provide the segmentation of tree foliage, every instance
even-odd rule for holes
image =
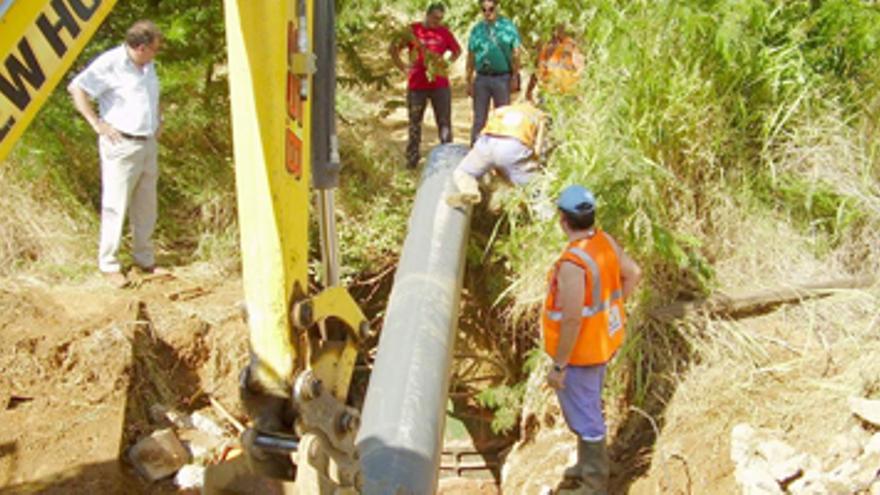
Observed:
[[[12,159],[21,164],[19,171],[32,182],[41,182],[72,209],[82,211],[84,217],[94,218],[100,203],[100,184],[94,134],[75,111],[63,86],[100,53],[123,42],[125,31],[138,19],[152,19],[164,33],[163,50],[156,60],[162,87],[162,105],[165,122],[160,161],[162,176],[160,183],[160,247],[173,248],[176,257],[185,259],[207,248],[204,240],[222,237],[234,221],[233,181],[227,83],[221,72],[226,56],[222,2],[193,3],[180,0],[154,0],[147,2],[119,2],[90,42],[16,148]]]

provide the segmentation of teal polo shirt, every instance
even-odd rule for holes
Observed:
[[[475,71],[485,74],[509,73],[513,70],[511,66],[513,50],[521,45],[521,39],[516,27],[508,18],[500,16],[491,24],[484,20],[480,21],[471,29],[468,44],[468,50],[474,54],[475,64]]]

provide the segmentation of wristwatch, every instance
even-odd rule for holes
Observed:
[[[560,365],[556,363],[554,363],[552,367],[555,372],[562,372],[565,368],[565,366],[564,365]]]

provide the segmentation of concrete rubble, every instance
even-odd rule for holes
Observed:
[[[850,408],[854,415],[868,424],[869,431],[860,427],[855,427],[850,431],[836,435],[828,441],[828,448],[821,458],[798,451],[780,439],[775,432],[755,428],[743,423],[736,425],[731,432],[731,459],[735,465],[735,478],[744,495],[790,494],[794,495],[857,494],[880,495],[880,433],[876,432],[880,422],[880,402],[858,398],[849,398]]]
[[[176,474],[174,479],[175,485],[184,490],[188,490],[201,489],[204,484],[205,467],[199,465],[189,464],[182,467]]]
[[[154,482],[167,477],[175,473],[191,459],[189,453],[171,429],[164,429],[155,432],[137,442],[129,451],[129,458],[137,471],[149,481]]]
[[[201,488],[204,478],[205,466],[214,462],[217,458],[234,440],[226,431],[207,415],[199,411],[188,415],[156,403],[150,410],[150,416],[154,422],[165,427],[140,440],[129,450],[128,457],[137,471],[148,481],[153,482],[175,475],[174,482],[180,489],[189,490]]]

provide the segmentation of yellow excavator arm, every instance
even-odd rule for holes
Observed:
[[[338,165],[335,131],[335,61],[333,1],[309,0],[266,1],[226,0],[226,23],[243,275],[251,340],[251,362],[242,377],[243,401],[254,421],[254,430],[244,438],[255,465],[276,476],[287,477],[285,462],[271,456],[271,451],[292,451],[299,484],[307,477],[320,482],[319,486],[355,486],[358,469],[354,459],[354,439],[359,421],[359,412],[346,404],[359,344],[369,331],[363,314],[344,288],[338,287],[333,210],[333,191]],[[323,291],[310,295],[308,275],[308,221],[313,189],[316,193],[324,270]],[[301,443],[319,443],[321,451],[334,453],[317,463],[305,455]],[[284,434],[296,431],[295,439]]]

